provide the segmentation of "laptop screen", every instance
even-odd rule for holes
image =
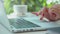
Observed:
[[[3,24],[1,25],[10,30],[10,26],[7,16],[5,11],[3,2],[1,0],[0,3],[0,24]]]

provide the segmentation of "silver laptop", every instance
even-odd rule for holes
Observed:
[[[8,30],[14,32],[24,32],[33,31],[40,30],[40,26],[31,22],[26,20],[22,18],[20,18],[8,19],[6,13],[4,9],[4,6],[2,2],[0,2],[0,24],[1,24]]]
[[[40,21],[38,17],[24,17],[20,18],[8,19],[4,9],[4,6],[2,2],[0,2],[0,24],[3,26],[8,30],[12,32],[25,32],[34,31],[45,30],[50,28],[59,27],[60,27],[60,24],[55,23],[51,23]]]

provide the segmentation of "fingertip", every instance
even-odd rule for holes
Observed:
[[[34,13],[37,17],[39,15],[38,12],[32,12],[33,15]]]

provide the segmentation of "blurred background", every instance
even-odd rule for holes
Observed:
[[[59,4],[60,2],[60,0],[4,0],[4,6],[6,10],[6,13],[9,14],[13,13],[14,12],[13,9],[13,5],[27,5],[28,7],[28,12],[39,12],[37,11],[41,10],[42,7],[45,6],[49,8],[50,7],[55,4]]]

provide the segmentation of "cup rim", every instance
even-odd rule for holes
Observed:
[[[12,5],[15,6],[28,6],[26,5]]]

